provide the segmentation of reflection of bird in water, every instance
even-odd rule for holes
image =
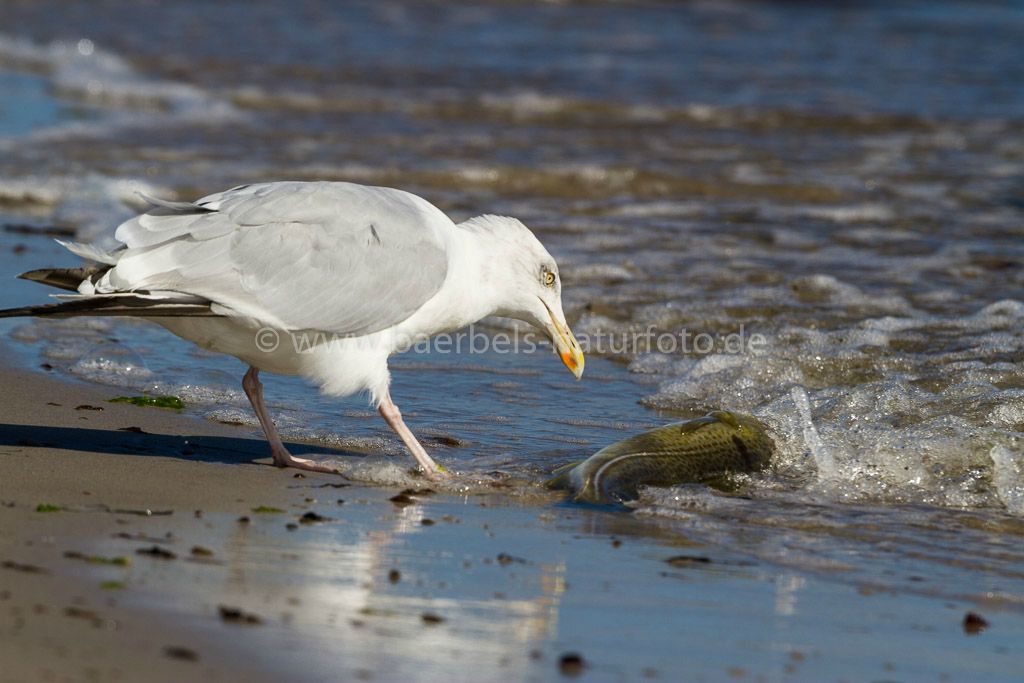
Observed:
[[[517,318],[536,326],[550,338],[563,361],[579,378],[585,366],[581,349],[564,320],[557,264],[531,231],[515,218],[481,216],[457,225],[426,200],[399,190],[342,183],[281,182],[242,186],[192,202],[149,200],[155,208],[120,225],[115,235],[124,245],[110,253],[87,245],[66,244],[71,251],[101,264],[83,268],[36,270],[21,276],[75,292],[62,303],[0,311],[0,317],[100,315],[134,316],[152,319],[178,335],[208,349],[236,356],[250,365],[242,384],[266,434],[275,464],[319,471],[332,471],[315,461],[290,455],[280,440],[263,399],[259,371],[300,375],[315,381],[325,393],[341,396],[368,390],[385,421],[394,429],[427,476],[438,477],[441,471],[407,427],[389,394],[388,356],[430,336],[461,328],[489,315]]]
[[[377,680],[420,680],[424,675],[419,666],[447,671],[454,662],[470,671],[475,664],[484,672],[502,661],[502,680],[526,680],[528,671],[536,665],[530,653],[556,637],[568,569],[564,550],[553,561],[504,564],[492,554],[493,546],[475,535],[437,533],[437,528],[422,525],[426,515],[443,524],[438,508],[418,500],[382,518],[377,503],[352,511],[344,524],[318,526],[319,533],[275,535],[240,525],[225,539],[218,555],[230,568],[215,585],[218,599],[263,616],[284,613],[286,628],[272,634],[293,644],[304,671],[330,671],[335,680],[347,680],[339,666],[378,671]],[[424,614],[437,615],[442,621],[425,623]],[[513,517],[515,527],[523,522],[522,517]],[[400,570],[396,578],[389,576],[392,570]],[[187,592],[198,589],[189,583]]]

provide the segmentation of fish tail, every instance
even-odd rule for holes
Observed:
[[[554,490],[568,489],[572,487],[571,476],[571,471],[583,461],[577,461],[565,465],[558,468],[552,472],[552,476],[545,482],[545,487]]]

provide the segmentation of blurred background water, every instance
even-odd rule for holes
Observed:
[[[1019,542],[1024,530],[1024,352],[1024,4],[1017,2],[663,2],[637,3],[427,2],[0,3],[0,213],[7,227],[0,264],[7,275],[43,265],[75,264],[40,231],[108,243],[118,222],[143,208],[135,191],[184,200],[246,182],[286,179],[344,180],[401,187],[422,195],[459,220],[484,212],[515,215],[531,226],[561,264],[568,320],[580,335],[683,334],[760,334],[766,344],[756,352],[639,349],[590,354],[585,379],[577,385],[550,354],[409,354],[395,359],[394,397],[440,461],[462,470],[534,476],[642,428],[720,408],[752,413],[767,423],[780,448],[775,469],[740,482],[753,507],[688,487],[649,491],[636,506],[638,515],[682,520],[718,539],[772,526],[784,534],[759,536],[764,557],[847,557],[853,548],[923,544],[937,550],[927,559],[955,574],[947,594],[987,595],[1018,611],[1024,603]],[[201,352],[147,323],[92,321],[4,323],[23,362],[128,389],[180,394],[198,415],[256,426],[240,389],[241,363]],[[270,378],[267,394],[284,434],[376,454],[402,451],[362,398],[326,399],[298,380]],[[40,287],[20,282],[3,288],[5,306],[43,300]],[[963,549],[984,560],[986,579],[951,569]]]

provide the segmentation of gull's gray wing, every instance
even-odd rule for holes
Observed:
[[[208,299],[215,312],[254,319],[264,324],[289,330],[314,329],[347,336],[370,334],[405,320],[436,293],[446,278],[448,261],[446,247],[454,224],[441,211],[423,199],[403,191],[345,183],[282,182],[244,186],[206,197],[194,203],[156,202],[156,208],[121,225],[115,236],[126,245],[113,268],[96,285],[97,294],[131,291],[173,292]]]

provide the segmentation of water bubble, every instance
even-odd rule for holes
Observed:
[[[127,347],[120,344],[112,343],[98,346],[81,357],[70,369],[72,373],[93,381],[120,386],[131,386],[142,380],[149,379],[152,375],[139,354]]]

